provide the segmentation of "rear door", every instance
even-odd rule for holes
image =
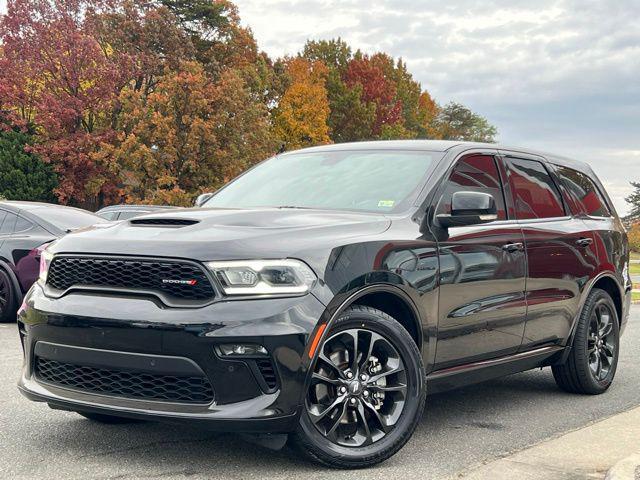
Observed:
[[[505,200],[504,183],[504,170],[493,154],[483,153],[465,155],[459,159],[436,195],[434,203],[435,214],[450,212],[452,194],[457,191],[474,191],[488,193],[494,197],[498,212],[498,220],[491,223],[465,227],[451,227],[437,235],[440,270],[439,311],[436,369],[497,357],[516,352],[521,344],[525,322],[525,280],[526,266],[522,233],[519,224],[509,216],[510,206]]]
[[[552,176],[550,167],[541,157],[506,153],[504,157],[515,208],[515,215],[523,231],[527,260],[526,290],[527,294],[527,313],[522,350],[528,350],[540,345],[562,343],[568,337],[573,321],[579,310],[581,293],[597,267],[597,258],[592,247],[595,241],[582,220],[571,215],[563,199],[556,179]]]
[[[575,215],[579,216],[584,223],[588,232],[593,235],[594,243],[591,248],[598,256],[599,264],[602,268],[615,272],[622,272],[626,263],[624,241],[624,236],[616,221],[613,211],[599,185],[595,182],[585,173],[566,166],[554,166],[554,170],[565,191],[568,202]],[[625,280],[622,276],[619,280],[621,284],[626,284]]]

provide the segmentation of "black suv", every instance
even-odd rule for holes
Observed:
[[[615,376],[620,336],[628,317],[631,287],[626,234],[602,186],[586,164],[558,157],[494,145],[435,141],[396,141],[331,145],[282,154],[263,162],[221,189],[200,208],[156,213],[66,236],[43,252],[40,279],[29,292],[18,317],[25,361],[19,388],[28,398],[106,422],[131,418],[193,423],[219,430],[289,434],[295,444],[321,463],[344,468],[369,466],[390,457],[408,442],[423,412],[426,394],[537,367],[551,366],[559,387],[577,394],[603,394]]]

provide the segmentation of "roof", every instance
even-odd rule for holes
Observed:
[[[12,207],[17,210],[21,210],[28,211],[45,208],[55,208],[73,210],[81,210],[88,213],[93,213],[86,210],[68,206],[64,205],[48,203],[41,202],[19,201],[8,200],[0,201],[0,205],[11,208]]]
[[[319,151],[334,151],[357,150],[394,150],[398,149],[409,150],[419,150],[443,152],[464,142],[456,141],[434,140],[390,140],[386,141],[370,141],[341,143],[324,145],[306,148],[298,151],[310,152]],[[481,144],[485,146],[488,144]]]
[[[442,152],[446,152],[457,147],[462,150],[467,149],[480,148],[484,148],[496,150],[506,150],[540,156],[552,163],[563,165],[591,172],[591,169],[587,163],[553,154],[528,148],[491,143],[459,141],[443,140],[390,140],[388,141],[372,141],[341,143],[317,146],[283,153],[283,155],[296,152],[320,152],[343,151],[370,150],[408,150]]]
[[[24,210],[30,210],[38,208],[48,207],[52,206],[61,207],[61,205],[45,203],[41,202],[17,201],[3,200],[0,204],[6,206],[13,207],[17,209]]]
[[[98,211],[105,211],[118,209],[119,210],[136,209],[151,210],[164,209],[168,209],[179,208],[174,206],[160,205],[133,204],[118,204],[116,205],[112,205],[104,207]]]

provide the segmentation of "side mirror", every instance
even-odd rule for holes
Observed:
[[[198,196],[195,201],[194,204],[196,207],[200,207],[213,196],[213,193],[203,193]]]
[[[451,214],[441,214],[436,217],[441,226],[445,228],[456,226],[466,226],[486,223],[494,221],[498,219],[495,200],[491,194],[481,192],[461,191],[453,193],[451,203]]]

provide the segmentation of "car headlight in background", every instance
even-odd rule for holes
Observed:
[[[316,277],[312,270],[303,262],[293,259],[283,259],[279,260],[249,260],[208,262],[207,267],[214,273],[221,284],[226,295],[302,295],[308,293],[316,281]]]
[[[43,284],[46,283],[47,275],[49,267],[53,258],[53,253],[49,252],[49,251],[45,249],[40,252],[39,273],[39,279]]]

